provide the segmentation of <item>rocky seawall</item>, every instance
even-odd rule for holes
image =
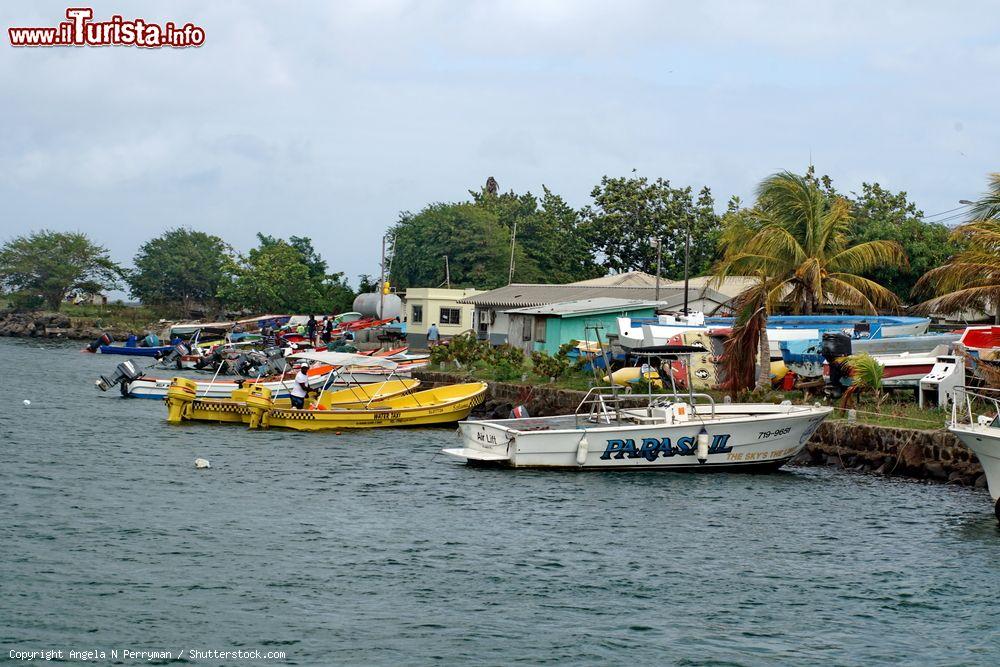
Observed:
[[[828,419],[820,426],[803,451],[792,463],[800,465],[830,465],[858,472],[985,488],[986,480],[981,466],[973,453],[945,429],[928,430],[886,427]],[[532,416],[574,413],[586,392],[512,383],[490,382],[486,401],[476,411],[476,415],[485,418],[506,418],[514,405],[524,405]],[[468,377],[460,374],[416,370],[413,375],[429,386],[469,381]]]
[[[9,312],[0,314],[0,336],[17,337],[67,339],[93,341],[106,331],[116,339],[124,339],[128,332],[98,328],[93,321],[80,318],[72,318],[62,313]]]

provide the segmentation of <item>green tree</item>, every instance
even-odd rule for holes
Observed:
[[[49,308],[58,311],[65,298],[72,294],[90,294],[120,287],[125,272],[110,259],[106,249],[91,242],[86,235],[78,232],[65,233],[43,230],[29,235],[16,237],[0,247],[0,284],[8,290],[29,292],[42,297]]]
[[[231,250],[221,238],[201,232],[183,228],[178,228],[166,232],[142,245],[134,259],[135,269],[128,278],[131,294],[147,304],[161,305],[168,304],[180,304],[185,314],[189,314],[194,303],[211,304],[216,302],[219,289],[224,280],[224,273],[231,260]]]
[[[908,257],[908,265],[899,266],[879,265],[861,274],[894,292],[902,300],[908,299],[919,277],[928,271],[945,263],[950,256],[958,252],[959,246],[951,240],[951,230],[942,224],[923,221],[923,213],[907,197],[906,192],[894,193],[883,188],[877,183],[863,183],[861,193],[853,197],[851,202],[854,221],[855,241],[860,243],[879,240],[889,240],[899,243]]]
[[[260,249],[264,249],[284,243],[296,250],[299,254],[302,262],[308,267],[311,278],[322,279],[327,276],[328,265],[313,247],[311,239],[307,237],[290,236],[287,241],[259,233],[257,235]]]
[[[690,261],[691,276],[708,271],[715,260],[720,220],[714,209],[714,201],[709,187],[703,187],[695,197],[692,188],[675,188],[662,177],[650,182],[646,177],[628,177],[610,178],[604,175],[600,184],[592,190],[593,205],[585,207],[581,213],[586,224],[593,250],[603,256],[603,268],[618,272],[637,270],[656,273],[657,248],[654,239],[660,239],[663,245],[661,274],[670,280],[684,278],[685,237],[688,230],[691,236]]]
[[[347,284],[343,273],[326,274],[327,263],[314,251],[310,238],[293,237],[288,241],[258,234],[259,246],[250,250],[246,256],[230,263],[229,269],[230,279],[220,288],[220,296],[229,306],[259,312],[315,314],[344,312],[350,308],[355,294]]]
[[[358,294],[361,294],[377,292],[380,288],[378,278],[370,275],[371,274],[360,274],[359,279]]]
[[[759,187],[753,216],[728,216],[721,242],[727,252],[714,271],[719,278],[732,275],[753,276],[767,280],[766,306],[769,312],[784,303],[795,312],[811,314],[831,301],[875,314],[879,308],[897,308],[900,304],[898,297],[891,291],[862,275],[880,266],[906,266],[906,257],[900,243],[889,240],[856,241],[850,203],[842,197],[826,195],[813,179],[782,171],[764,180]]]
[[[580,214],[544,185],[541,200],[531,193],[517,194],[513,192],[494,194],[484,188],[479,191],[469,191],[475,204],[497,215],[498,221],[513,234],[516,225],[515,245],[523,251],[525,261],[515,262],[513,282],[569,283],[599,276],[606,272],[595,262]]]
[[[494,288],[507,283],[510,243],[510,232],[499,222],[497,214],[471,203],[446,204],[441,203],[428,206],[416,214],[404,212],[390,231],[393,240],[394,254],[391,274],[393,283],[400,289],[411,287],[436,287],[445,283],[446,273],[445,255],[447,256],[452,286]],[[519,266],[527,261],[522,248],[515,248],[515,261]]]

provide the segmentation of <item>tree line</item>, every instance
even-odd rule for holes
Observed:
[[[44,230],[10,240],[0,250],[0,280],[11,293],[9,299],[16,308],[32,309],[44,306],[57,311],[67,297],[99,293],[106,290],[126,289],[144,304],[187,315],[197,311],[205,314],[223,311],[338,313],[350,310],[355,295],[342,272],[332,272],[307,237],[291,236],[287,240],[257,233],[258,245],[245,255],[237,253],[222,238],[184,227],[168,231],[142,245],[133,259],[134,269],[125,269],[111,260],[107,250],[79,232],[64,233]]]
[[[690,234],[691,275],[768,275],[774,282],[771,295],[794,312],[813,312],[832,297],[859,310],[896,309],[924,298],[960,293],[960,297],[934,302],[939,306],[996,304],[996,269],[982,270],[997,253],[985,230],[975,234],[928,220],[905,192],[893,192],[876,183],[863,183],[859,192],[839,192],[829,176],[817,176],[811,166],[804,176],[786,172],[765,179],[751,206],[732,196],[720,214],[710,187],[677,187],[667,179],[638,176],[603,177],[590,193],[591,201],[578,210],[543,185],[541,194],[499,191],[494,180],[462,201],[430,204],[417,213],[403,212],[387,233],[393,248],[390,278],[395,289],[441,286],[492,288],[512,282],[564,283],[625,271],[656,272],[659,249],[660,273],[666,280],[683,278],[686,236]],[[355,294],[342,272],[333,272],[307,237],[276,238],[258,233],[257,246],[245,254],[236,253],[222,238],[183,227],[167,231],[139,247],[130,270],[113,263],[105,249],[83,234],[41,231],[7,241],[0,249],[0,282],[16,306],[58,308],[68,295],[126,288],[145,304],[189,312],[196,308],[285,312],[339,312],[350,309]],[[973,218],[989,216],[990,197],[1000,197],[1000,177],[993,175],[989,192],[971,209]],[[369,293],[380,286],[364,274],[358,291]],[[809,230],[828,229],[821,243]],[[945,268],[960,260],[965,269]]]
[[[724,212],[719,213],[710,187],[676,187],[667,179],[632,175],[624,177],[605,177],[591,190],[591,202],[577,210],[543,185],[542,194],[490,191],[487,187],[469,192],[469,200],[429,205],[417,213],[403,212],[389,232],[395,247],[391,276],[396,287],[443,285],[448,278],[453,286],[493,288],[512,282],[566,283],[629,270],[656,274],[658,242],[660,245],[660,275],[669,280],[683,279],[685,259],[685,236],[690,233],[690,275],[710,274],[729,251],[747,241],[747,224],[754,220],[759,228],[765,211],[758,202],[746,207],[738,197],[729,198]],[[880,240],[898,243],[907,261],[871,264],[860,276],[883,285],[903,302],[907,302],[920,276],[943,263],[963,247],[946,225],[925,220],[923,212],[902,192],[893,192],[876,183],[863,183],[859,192],[838,192],[829,176],[817,177],[811,167],[802,178],[812,184],[825,206],[836,204],[844,213],[850,242],[859,244]]]

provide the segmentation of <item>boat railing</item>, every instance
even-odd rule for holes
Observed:
[[[953,426],[991,426],[1000,427],[1000,390],[994,390],[986,388],[955,387],[955,399],[952,403],[952,417],[951,421]]]
[[[621,424],[623,408],[636,408],[636,400],[643,398],[647,398],[647,408],[661,408],[680,401],[688,402],[697,411],[697,400],[705,400],[710,407],[711,419],[716,417],[716,404],[712,395],[701,393],[656,394],[649,397],[634,394],[625,394],[615,387],[594,386],[590,389],[578,405],[574,415],[578,427],[582,417],[585,421],[608,424],[615,423]]]

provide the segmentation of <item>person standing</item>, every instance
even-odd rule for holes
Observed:
[[[428,347],[432,348],[438,345],[440,340],[440,334],[436,323],[432,323],[427,332],[427,337]]]
[[[307,372],[309,363],[303,362],[298,366],[298,372],[294,378],[290,393],[291,404],[294,409],[303,409],[305,400],[308,394],[308,377]]]
[[[311,345],[316,346],[317,340],[316,336],[317,328],[317,323],[314,315],[310,315],[306,325],[309,339]]]
[[[325,345],[329,346],[332,339],[333,331],[333,322],[331,317],[325,317],[323,323],[323,328],[322,339]]]

